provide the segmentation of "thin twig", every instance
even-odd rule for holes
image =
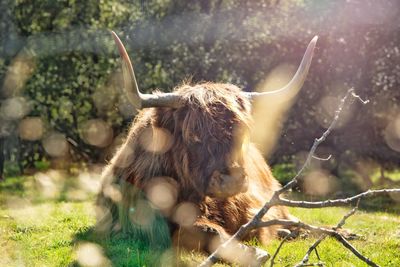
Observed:
[[[356,204],[355,207],[346,214],[337,225],[337,226],[332,229],[336,230],[342,228],[342,227],[346,222],[346,220],[350,217],[355,214],[358,209],[360,201],[360,199],[358,199]]]
[[[321,261],[321,259],[318,252],[317,247],[315,249],[315,253],[317,257],[318,260]]]
[[[322,161],[329,161],[331,159],[332,155],[330,154],[328,157],[324,158],[319,157],[314,155],[313,156],[312,155],[313,159],[316,159]]]
[[[328,236],[326,235],[322,235],[318,240],[314,242],[312,246],[310,246],[310,247],[303,258],[301,262],[295,265],[295,267],[297,267],[306,266],[306,265],[308,262],[310,256],[313,250],[316,250],[317,246]]]
[[[379,265],[378,265],[370,260],[370,259],[366,257],[350,244],[344,237],[339,234],[333,236],[348,249],[360,259],[366,263],[370,266],[377,267],[379,267]]]
[[[317,246],[328,236],[326,235],[322,235],[319,239],[312,244],[306,253],[301,262],[295,265],[295,267],[299,267],[304,266],[308,263],[310,255],[314,249],[317,255],[319,261],[320,260],[319,256],[317,253]],[[337,226],[332,229],[336,230],[342,227],[345,223],[348,218],[354,214],[358,208],[360,200],[360,198],[357,202],[356,206],[349,212],[346,214],[345,215],[337,225]]]
[[[282,205],[291,207],[312,208],[323,208],[328,207],[341,206],[349,204],[357,200],[362,198],[391,193],[400,193],[400,188],[393,189],[368,190],[364,192],[354,196],[347,198],[343,199],[339,199],[320,201],[311,202],[307,201],[297,201],[281,198],[277,201],[278,205]]]
[[[325,264],[321,262],[317,262],[319,263],[310,263],[302,265],[303,267],[308,266],[317,266],[321,267],[325,266]]]
[[[358,99],[362,104],[366,104],[370,102],[367,98],[367,100],[363,100],[360,96],[353,92],[352,95],[353,97]]]
[[[271,259],[270,267],[273,267],[274,265],[274,261],[280,250],[283,245],[288,239],[293,237],[295,236],[295,232],[293,230],[292,232],[284,237],[281,241],[272,258]]]
[[[251,230],[262,227],[267,227],[275,225],[278,225],[290,227],[296,227],[308,230],[317,233],[323,233],[328,235],[333,236],[337,233],[335,230],[324,227],[315,226],[310,224],[305,223],[299,220],[276,219],[275,219],[271,219],[273,220],[259,222],[255,227],[251,229]]]

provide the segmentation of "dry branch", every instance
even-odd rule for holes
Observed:
[[[322,235],[319,239],[312,244],[306,253],[301,262],[294,266],[296,267],[307,266],[310,255],[314,250],[316,251],[317,246],[328,236],[326,235]],[[333,228],[335,230],[340,229],[345,223],[348,218],[354,214],[358,208],[358,207],[360,200],[361,199],[359,199],[355,207],[349,212],[345,215],[337,225],[337,226]]]
[[[291,233],[285,236],[281,241],[279,245],[271,259],[270,267],[273,267],[275,259],[280,251],[280,250],[285,242],[290,238],[296,237],[295,236],[296,232],[291,232]]]
[[[324,227],[320,227],[312,225],[299,221],[286,220],[276,219],[277,220],[272,220],[258,223],[257,227],[266,227],[274,225],[281,225],[290,227],[290,226],[308,230],[315,233],[321,233],[325,235],[333,237],[354,254],[359,258],[366,263],[371,266],[379,266],[363,255],[355,248],[335,229],[329,229]]]
[[[277,205],[308,208],[317,208],[339,206],[349,204],[355,201],[368,196],[373,196],[390,193],[400,193],[400,189],[369,190],[365,192],[349,198],[314,202],[302,201],[295,201],[279,197],[281,194],[288,191],[298,184],[298,180],[313,158],[319,158],[314,155],[317,148],[327,137],[337,124],[340,114],[349,96],[359,100],[363,104],[370,102],[361,99],[358,95],[354,93],[354,89],[350,88],[341,100],[332,122],[326,130],[320,137],[315,139],[313,144],[303,165],[291,181],[284,186],[280,190],[275,191],[271,199],[264,204],[264,205],[250,221],[240,227],[238,231],[221,245],[204,261],[200,265],[199,267],[210,266],[218,260],[219,253],[232,242],[236,240],[240,240],[251,230],[260,227],[265,227],[273,225],[293,226],[309,230],[315,232],[334,237],[354,254],[370,266],[378,266],[359,252],[337,232],[337,228],[341,226],[352,213],[343,218],[336,228],[330,229],[310,225],[299,221],[283,220],[278,220],[262,221],[263,216],[267,213],[270,208]],[[322,240],[314,246],[316,247],[319,244]]]
[[[379,265],[378,265],[370,260],[370,259],[366,257],[349,243],[344,237],[339,234],[334,237],[341,243],[360,259],[366,263],[370,266],[379,267]]]
[[[364,192],[354,196],[347,198],[322,201],[308,202],[310,201],[297,201],[281,198],[277,201],[278,205],[282,205],[291,207],[312,208],[318,208],[333,207],[346,205],[354,202],[359,199],[372,196],[383,195],[391,193],[400,193],[400,187],[395,189],[388,189],[372,190],[368,190]]]

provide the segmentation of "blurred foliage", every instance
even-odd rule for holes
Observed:
[[[296,172],[294,164],[290,163],[283,163],[279,164],[275,164],[272,169],[272,174],[273,172],[274,177],[280,181],[280,183],[285,184],[289,182],[296,174]]]
[[[309,149],[315,137],[321,134],[332,117],[339,98],[352,86],[361,97],[372,101],[365,107],[356,101],[347,111],[340,125],[317,152],[320,157],[332,155],[332,162],[326,166],[337,177],[347,168],[359,170],[370,164],[378,164],[388,168],[398,167],[400,160],[400,122],[399,111],[400,53],[399,46],[400,4],[394,0],[379,3],[372,0],[358,1],[300,0],[282,1],[270,0],[258,1],[204,0],[195,2],[162,0],[137,1],[95,0],[82,1],[74,0],[52,1],[3,0],[0,4],[0,80],[1,84],[0,137],[7,159],[18,163],[21,170],[35,167],[35,162],[49,160],[57,166],[64,166],[62,162],[82,160],[101,163],[120,140],[120,136],[135,113],[122,94],[118,55],[107,29],[113,29],[120,35],[132,58],[141,89],[148,92],[156,88],[168,91],[185,80],[200,81],[218,81],[234,83],[248,91],[252,90],[276,67],[283,63],[297,64],[308,41],[316,34],[320,36],[318,47],[307,81],[285,123],[283,133],[270,160],[273,164],[286,161],[296,165],[302,153]],[[40,118],[43,135],[33,138],[31,133],[21,134],[21,121],[28,117]],[[24,105],[26,110],[15,116],[6,115],[10,98]],[[67,144],[67,154],[47,149],[45,142],[58,145],[54,140],[64,140],[56,150]],[[106,129],[107,134],[100,143],[90,139],[95,129]]]

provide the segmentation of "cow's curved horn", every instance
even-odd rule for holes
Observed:
[[[309,70],[311,63],[318,36],[315,36],[310,42],[308,46],[300,64],[295,74],[289,83],[283,87],[279,89],[271,91],[265,92],[247,92],[246,94],[251,101],[256,100],[260,98],[266,97],[270,98],[271,97],[279,97],[290,92],[298,93],[297,92],[303,85]]]
[[[127,95],[128,99],[131,103],[137,109],[152,107],[169,107],[176,108],[181,106],[181,97],[174,93],[150,94],[144,94],[140,92],[137,83],[134,72],[133,66],[124,46],[119,38],[115,32],[111,31],[115,42],[118,48],[122,61],[122,66],[124,81],[124,88]]]

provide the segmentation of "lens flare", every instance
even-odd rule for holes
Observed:
[[[110,125],[104,121],[100,119],[92,119],[94,120],[89,120],[82,124],[80,128],[81,134],[83,139],[87,143],[94,146],[101,147],[105,147],[111,144],[111,143],[113,139],[113,131]]]
[[[4,116],[5,119],[11,120],[15,120],[20,119],[26,115],[30,111],[30,107],[28,102],[25,98],[21,97],[12,97],[14,98],[9,98],[5,100],[2,104],[0,109],[0,113]]]
[[[35,174],[34,177],[36,186],[39,191],[39,192],[43,197],[52,199],[57,198],[60,196],[61,190],[63,189],[65,182],[65,176],[58,171],[52,170],[51,171],[44,173],[40,172]]]
[[[340,97],[327,96],[322,98],[322,100],[317,104],[316,109],[315,115],[314,115],[316,120],[321,126],[325,128],[325,129],[329,127],[335,115],[338,105],[340,102]],[[340,116],[335,127],[336,128],[340,128],[346,125],[349,120],[350,120],[352,112],[351,108],[346,108],[341,111]],[[341,89],[336,89],[339,90]]]
[[[113,201],[117,203],[121,201],[122,199],[122,195],[120,189],[115,185],[107,185],[103,190],[104,195],[108,197]]]
[[[180,225],[184,227],[188,227],[192,226],[196,219],[199,213],[198,207],[196,207],[193,203],[187,202],[183,202],[178,205],[173,215],[173,220]]]
[[[174,266],[178,266],[175,261],[176,257],[176,256],[175,252],[171,249],[166,249],[162,254],[160,260],[161,267]]]
[[[141,134],[139,138],[139,141],[142,147],[146,150],[150,152],[161,154],[166,152],[172,147],[173,141],[172,135],[167,129],[161,128],[153,127],[151,128],[146,128]]]
[[[337,188],[337,182],[335,178],[331,176],[330,176],[324,171],[320,170],[316,170],[311,172],[305,176],[303,182],[303,186],[304,192],[311,195],[320,196],[324,196],[335,191]]]
[[[42,119],[39,117],[27,117],[29,118],[24,118],[19,124],[18,130],[20,138],[23,139],[27,140],[32,141],[38,140],[42,138],[44,131],[44,127]]]
[[[178,192],[178,188],[177,190],[178,185],[176,181],[171,178],[167,177],[156,177],[158,178],[153,178],[152,182],[146,187],[146,194],[148,198],[155,207],[165,212],[167,212],[175,206],[177,200]]]
[[[42,140],[42,143],[45,150],[50,156],[55,157],[61,157],[67,155],[69,149],[69,145],[64,134],[53,132],[55,133],[50,133],[47,137]]]
[[[392,149],[398,152],[400,152],[400,114],[398,117],[390,121],[384,131],[384,138],[386,142],[387,145]]]
[[[9,67],[5,76],[3,85],[2,92],[5,97],[15,96],[20,94],[27,80],[30,78],[36,67],[36,63],[33,56],[29,55],[26,50],[22,50],[12,61]]]
[[[101,182],[101,178],[99,174],[87,172],[81,172],[83,173],[79,174],[78,179],[80,188],[87,192],[92,193],[98,193],[100,190]]]
[[[271,256],[267,252],[259,248],[252,247],[242,244],[235,240],[231,242],[226,246],[221,247],[220,257],[228,261],[236,263],[242,266],[260,266]]]
[[[99,245],[92,243],[87,242],[87,243],[80,243],[76,250],[76,257],[79,264],[86,267],[96,267],[101,266],[103,267],[108,266],[112,266],[110,261],[105,257],[102,249]]]
[[[136,203],[135,207],[130,209],[130,218],[133,223],[141,226],[142,227],[150,227],[153,222],[155,219],[155,212],[148,201],[142,199],[138,199]]]
[[[258,145],[258,147],[264,154],[268,155],[273,149],[280,134],[282,127],[282,123],[285,119],[286,113],[292,104],[295,96],[298,92],[289,92],[283,95],[277,100],[274,96],[273,100],[267,98],[263,98],[257,101],[253,105],[253,111],[254,127],[251,133],[251,140]],[[257,91],[262,92],[271,91],[280,88],[288,83],[293,75],[296,68],[294,65],[285,64],[281,64],[271,71],[265,79],[264,81],[257,85]]]

